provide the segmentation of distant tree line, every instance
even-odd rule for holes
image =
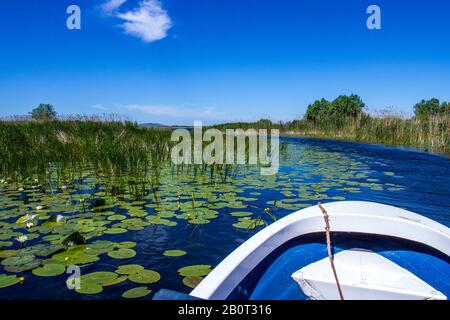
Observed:
[[[328,120],[331,118],[337,119],[342,118],[351,118],[364,114],[365,104],[359,96],[355,94],[348,95],[343,95],[339,96],[331,102],[323,98],[314,102],[308,106],[304,118],[309,121],[316,122],[323,120]],[[418,103],[414,105],[414,109],[415,117],[421,119],[440,114],[450,115],[450,102],[444,102],[441,103],[439,99],[433,98],[428,100],[423,99]],[[30,112],[32,119],[43,121],[53,120],[57,118],[57,114],[52,104],[41,104]],[[265,119],[261,119],[255,123],[259,127],[268,127],[272,125],[271,120]]]
[[[305,118],[312,121],[317,121],[321,119],[332,117],[355,117],[362,112],[366,105],[358,95],[353,94],[349,96],[341,95],[331,102],[325,99],[317,100],[313,103],[308,106],[306,111]]]
[[[325,99],[316,100],[316,101],[308,106],[304,119],[315,122],[323,119],[347,117],[355,117],[363,113],[363,111],[366,105],[358,95],[353,94],[349,96],[341,95],[331,102]],[[441,102],[437,99],[434,98],[429,100],[423,100],[414,106],[415,118],[424,118],[435,115],[442,114],[450,114],[450,103],[446,102]]]
[[[424,118],[434,115],[442,114],[446,114],[449,115],[450,113],[450,103],[448,102],[444,102],[440,103],[439,99],[433,98],[434,99],[427,100],[423,100],[414,106],[415,116],[419,118]]]

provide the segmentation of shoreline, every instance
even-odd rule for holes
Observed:
[[[329,135],[319,134],[314,134],[297,131],[289,131],[285,132],[280,132],[280,136],[293,137],[311,138],[318,139],[325,139],[345,142],[356,143],[370,144],[379,145],[387,147],[395,147],[406,148],[412,151],[424,152],[429,154],[433,154],[445,157],[450,159],[450,148],[443,150],[437,150],[419,146],[420,145],[410,145],[390,143],[385,142],[377,140],[370,140],[356,139],[348,137],[343,136],[343,137]]]

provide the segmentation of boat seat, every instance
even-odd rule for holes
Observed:
[[[337,253],[334,257],[334,262],[344,299],[353,300],[426,300],[446,300],[447,297],[407,270],[382,256],[372,251],[353,248]],[[292,274],[292,278],[299,284],[302,291],[310,298],[316,300],[336,300],[340,299],[336,283],[329,259],[328,257],[306,266]]]

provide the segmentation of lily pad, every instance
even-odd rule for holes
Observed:
[[[31,261],[23,264],[10,265],[4,266],[4,269],[9,272],[18,273],[29,271],[40,266],[42,262],[40,259],[35,259]]]
[[[136,288],[135,288],[125,291],[122,295],[123,298],[131,299],[136,298],[140,298],[146,296],[151,293],[151,289],[150,291],[147,287],[138,287]]]
[[[140,271],[144,270],[144,267],[140,265],[136,264],[126,264],[128,265],[123,265],[119,266],[117,270],[115,272],[119,274],[125,274],[127,275],[139,272]]]
[[[106,230],[105,229],[104,233],[109,234],[117,234],[126,233],[127,231],[127,229],[121,228],[110,228]]]
[[[18,283],[21,280],[15,275],[8,275],[0,274],[0,289],[8,287]]]
[[[83,294],[98,294],[102,292],[103,291],[103,287],[101,285],[93,283],[81,283],[80,286],[81,287],[77,289],[77,288],[74,290],[78,293]]]
[[[110,286],[118,284],[123,282],[127,280],[128,278],[128,276],[124,275],[122,276],[120,276],[114,279],[102,282],[101,284],[103,287],[108,286]]]
[[[7,266],[20,265],[32,262],[34,259],[35,261],[35,256],[33,255],[25,255],[21,256],[15,256],[4,259],[1,263],[2,265]]]
[[[178,271],[181,276],[188,277],[195,277],[204,276],[208,274],[208,273],[212,271],[210,265],[193,265],[191,266],[187,266],[179,269]]]
[[[250,212],[239,211],[237,212],[232,212],[231,215],[237,217],[243,217],[250,216],[254,213]]]
[[[161,277],[159,273],[155,271],[151,270],[141,270],[137,272],[130,275],[129,276],[129,280],[135,282],[135,283],[146,284],[151,284],[159,281]]]
[[[59,275],[64,273],[65,272],[65,268],[63,265],[59,264],[49,263],[50,264],[45,264],[41,267],[32,270],[32,273],[37,276],[46,277],[50,277]]]
[[[18,252],[17,250],[3,250],[1,251],[0,252],[0,259],[3,259],[15,256]]]
[[[264,221],[263,221],[259,219],[243,219],[238,222],[233,224],[233,227],[241,229],[253,229],[259,226],[261,226],[265,225]]]
[[[183,284],[187,286],[187,287],[194,288],[205,278],[198,276],[188,276],[183,278]]]
[[[130,241],[124,241],[116,244],[120,248],[130,249],[136,246],[137,244],[136,242]]]
[[[65,263],[67,266],[72,265],[85,264],[97,261],[99,260],[99,256],[91,254],[84,252],[84,246],[80,246],[82,247],[78,247],[71,249],[55,254],[52,257],[53,260],[61,261]]]
[[[102,271],[98,271],[100,272],[94,272],[87,274],[81,276],[81,286],[83,286],[83,284],[96,284],[101,285],[105,282],[107,282],[115,280],[118,276],[116,273],[112,272]]]
[[[134,257],[136,255],[136,251],[135,251],[132,249],[121,248],[117,250],[110,251],[107,253],[108,255],[109,256],[116,259],[126,259]]]
[[[107,219],[111,221],[123,220],[127,218],[125,217],[127,216],[119,214],[115,214],[115,215],[108,216],[108,218]]]
[[[167,250],[165,251],[164,251],[163,255],[170,257],[174,257],[183,256],[187,254],[187,252],[183,250]]]

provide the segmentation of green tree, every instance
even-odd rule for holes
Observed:
[[[32,119],[39,120],[51,120],[56,118],[57,114],[54,108],[51,104],[40,104],[39,106],[33,109],[30,113]]]
[[[448,115],[450,115],[450,102],[443,102],[441,105],[440,109],[440,113]]]
[[[361,98],[357,95],[353,94],[349,96],[343,95],[336,98],[331,104],[331,108],[330,113],[335,116],[350,116],[354,117],[361,113],[365,107],[365,105]]]
[[[265,118],[261,119],[256,122],[256,126],[259,128],[271,128],[273,125],[272,121],[268,119],[263,119]]]
[[[307,120],[313,121],[317,121],[318,120],[322,117],[326,116],[329,111],[330,107],[330,102],[325,99],[320,99],[322,100],[317,100],[313,103],[308,106],[307,109],[305,116]]]
[[[438,99],[432,98],[434,99],[427,100],[423,100],[415,105],[414,108],[415,116],[419,118],[427,117],[431,115],[434,115],[438,113],[441,107],[440,102]]]

